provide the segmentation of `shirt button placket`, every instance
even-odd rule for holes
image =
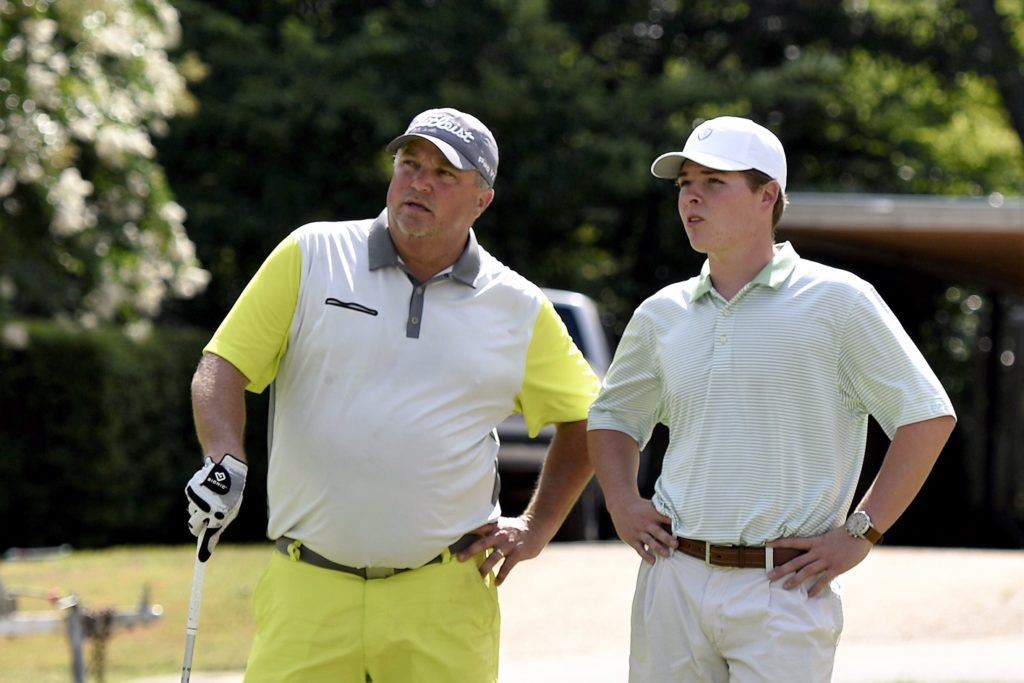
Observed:
[[[728,352],[729,348],[722,340],[724,336],[727,340],[728,330],[724,327],[729,319],[725,314],[726,308],[723,302],[715,301],[716,311],[712,314],[708,311],[709,316],[714,315],[713,319],[707,321],[706,334],[710,336],[711,348],[710,365],[704,390],[703,413],[705,415],[714,410],[714,406],[722,405],[728,398],[731,359]],[[700,417],[695,424],[697,434],[695,440],[702,441],[705,437],[705,431],[709,426],[704,417]]]
[[[407,322],[407,329],[406,334],[407,338],[419,338],[420,334],[420,327],[422,316],[425,288],[425,284],[419,284],[413,288],[413,292],[410,300],[409,315]]]
[[[732,334],[734,317],[731,307],[727,305],[719,312],[715,326],[715,351],[716,359],[727,362],[729,358],[730,339]]]

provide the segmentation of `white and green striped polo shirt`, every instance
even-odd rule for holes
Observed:
[[[721,544],[757,545],[780,537],[816,535],[841,524],[849,509],[863,461],[869,414],[876,418],[890,439],[899,426],[955,413],[946,392],[892,312],[871,285],[850,273],[801,259],[787,242],[776,246],[775,258],[729,302],[713,290],[707,262],[699,276],[665,288],[641,304],[628,325],[589,417],[589,429],[620,430],[644,446],[657,422],[669,427],[670,441],[653,501],[658,510],[672,519],[674,534]]]
[[[495,426],[513,412],[521,412],[532,435],[546,424],[583,420],[600,384],[569,336],[555,309],[539,289],[481,249],[471,231],[467,248],[453,267],[424,283],[413,282],[403,267],[388,233],[385,210],[376,220],[309,224],[294,232],[269,256],[205,349],[230,361],[250,380],[249,390],[261,391],[273,381],[268,487],[270,538],[293,537],[335,562],[357,567],[413,567],[422,565],[468,531],[497,518]]]

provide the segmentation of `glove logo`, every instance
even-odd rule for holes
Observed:
[[[219,464],[215,464],[211,471],[202,485],[220,495],[224,495],[230,490],[231,484],[230,476],[225,468]]]

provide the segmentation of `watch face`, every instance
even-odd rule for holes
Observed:
[[[864,513],[859,511],[849,517],[846,524],[847,532],[854,536],[862,537],[869,527],[870,523],[868,516]]]

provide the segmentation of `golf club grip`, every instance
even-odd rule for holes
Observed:
[[[209,531],[197,540],[197,548],[186,628],[186,637],[181,679],[181,683],[188,683],[190,678],[196,635],[198,631],[199,620],[202,598],[203,587],[207,565],[205,560],[201,560],[200,556],[208,539]]]
[[[213,536],[220,529],[213,529],[207,528],[202,535],[200,535],[197,545],[197,557],[198,561],[204,563],[209,559],[212,554],[212,549],[210,543]]]

